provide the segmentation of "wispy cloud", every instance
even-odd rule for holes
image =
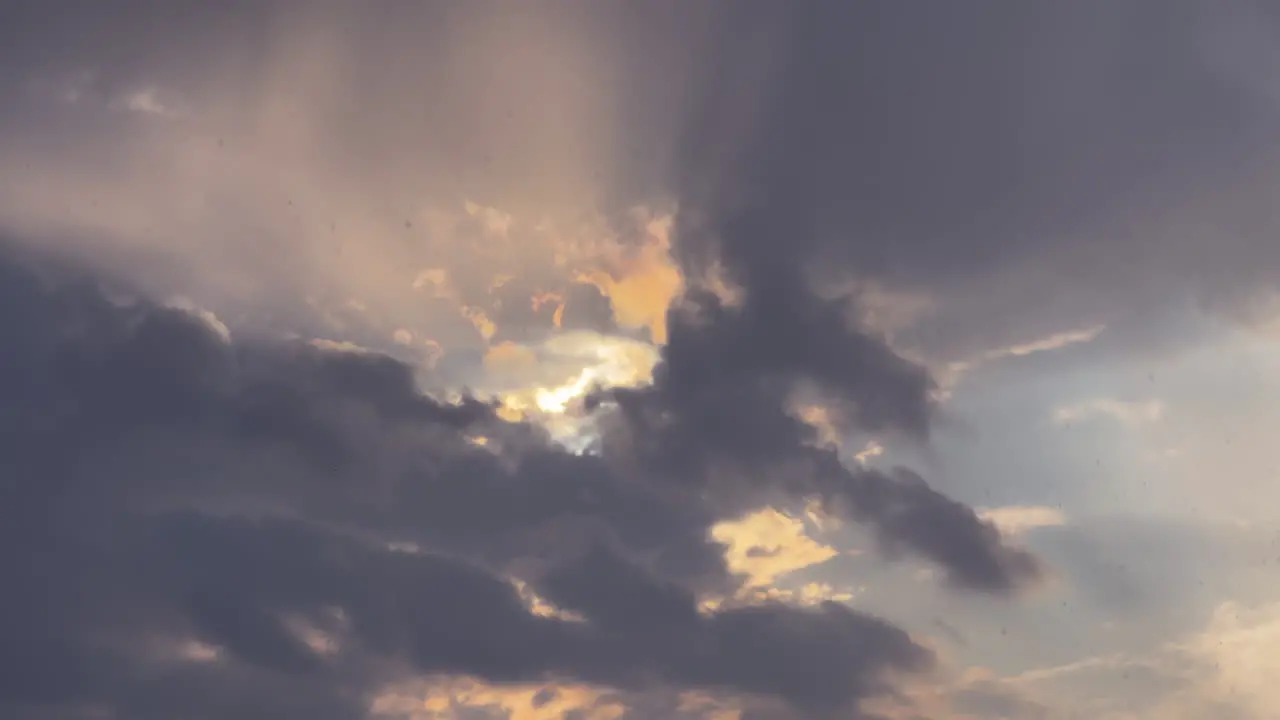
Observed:
[[[1033,354],[1058,350],[1073,345],[1091,342],[1097,338],[1105,329],[1105,325],[1096,325],[1091,327],[1055,333],[1050,335],[1023,343],[1012,345],[991,350],[984,355],[985,360],[994,360],[1006,357],[1021,357]]]
[[[1057,407],[1052,411],[1052,420],[1059,425],[1067,425],[1103,418],[1111,419],[1133,428],[1160,421],[1165,417],[1166,409],[1165,404],[1159,400],[1125,401],[1112,398],[1096,398]]]
[[[934,371],[938,378],[940,397],[946,399],[967,374],[986,365],[1010,358],[1019,358],[1042,353],[1048,353],[1069,347],[1094,341],[1105,331],[1105,325],[1095,325],[1089,327],[1055,333],[1012,345],[998,347],[986,350],[975,356],[934,365]]]
[[[162,101],[160,90],[149,87],[131,92],[124,97],[122,103],[126,109],[140,114],[167,117],[177,115],[176,109]]]
[[[1064,512],[1059,508],[1044,506],[1003,506],[1005,507],[985,508],[977,510],[980,518],[993,524],[1002,534],[1011,536],[1018,535],[1040,528],[1059,527],[1067,524],[1068,520]]]

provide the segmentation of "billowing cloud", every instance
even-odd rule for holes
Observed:
[[[364,714],[384,686],[405,673],[465,675],[496,683],[572,680],[600,687],[724,690],[785,703],[803,715],[848,710],[883,691],[882,672],[928,669],[932,653],[883,620],[826,601],[806,608],[767,601],[700,610],[699,593],[728,591],[738,584],[712,526],[729,518],[725,503],[688,485],[693,466],[668,479],[646,457],[619,449],[618,441],[670,443],[668,434],[629,421],[605,426],[600,454],[573,454],[535,425],[500,420],[499,405],[468,398],[449,403],[422,395],[410,366],[367,349],[331,343],[242,340],[205,316],[150,303],[118,287],[109,298],[96,282],[53,261],[9,259],[5,263],[0,331],[7,337],[3,461],[11,469],[4,546],[9,585],[26,589],[6,600],[5,703],[15,713],[30,714],[88,704],[144,717],[198,703],[208,712],[283,713],[279,703],[318,703],[332,716]],[[842,470],[834,458],[789,443],[760,449],[762,460],[811,463],[785,474],[812,479],[793,486],[773,470],[750,481],[788,497],[827,494],[837,514],[876,525],[889,550],[899,545],[943,565],[960,583],[997,591],[1021,579],[1031,559],[1001,545],[995,529],[917,480]],[[699,430],[684,437],[706,462],[719,464],[718,436]],[[516,587],[518,580],[565,614],[534,612]],[[153,683],[176,672],[185,694],[168,695]],[[281,698],[271,703],[235,694],[251,690]],[[155,647],[202,649],[156,654]]]
[[[694,486],[732,513],[781,493],[820,497],[839,516],[855,518],[873,525],[883,546],[891,552],[906,550],[942,564],[955,584],[989,590],[1010,591],[1035,580],[1041,571],[1032,555],[1004,545],[995,527],[980,520],[972,509],[935,492],[919,475],[902,468],[889,472],[867,467],[850,468],[839,462],[835,449],[818,446],[819,430],[790,413],[790,394],[808,385],[817,386],[849,430],[926,435],[930,417],[929,374],[898,356],[881,340],[848,324],[838,306],[784,280],[763,296],[748,283],[742,305],[726,306],[712,293],[692,294],[669,315],[670,337],[652,385],[640,389],[615,391],[608,396],[617,405],[622,426],[616,450],[675,483]]]
[[[819,12],[741,12],[719,40],[717,84],[692,128],[681,203],[709,234],[683,256],[697,258],[711,245],[758,268],[798,266],[825,285],[841,285],[854,276],[877,291],[925,299],[911,324],[895,329],[896,342],[948,360],[969,360],[1000,349],[1029,351],[1028,340],[1062,332],[1054,344],[1083,341],[1097,326],[1108,328],[1089,349],[1100,353],[1185,343],[1197,333],[1184,323],[1200,311],[1235,320],[1264,315],[1280,256],[1266,239],[1275,231],[1268,209],[1273,156],[1259,153],[1279,108],[1257,80],[1276,59],[1259,38],[1276,36],[1277,17],[1248,3],[1221,13],[1192,2],[1142,4],[1142,8],[1044,7],[872,11],[851,5]],[[726,233],[722,220],[753,204],[749,232]],[[1244,52],[1222,38],[1248,36]],[[723,135],[746,124],[726,150]],[[735,94],[734,79],[753,89]]]
[[[0,602],[0,713],[20,717],[357,717],[425,712],[600,717],[858,717],[911,697],[902,713],[1035,717],[1045,706],[993,671],[939,684],[940,657],[909,612],[938,593],[971,639],[993,594],[1002,624],[1068,598],[1129,617],[1175,569],[1151,558],[1157,579],[1110,565],[1118,541],[1087,538],[1076,507],[1059,508],[1078,455],[1094,468],[1096,494],[1118,493],[1102,469],[1135,433],[1059,432],[1052,426],[1113,420],[1187,453],[1163,462],[1248,476],[1231,450],[1202,463],[1209,437],[1170,388],[1098,387],[1107,371],[1171,356],[1207,338],[1274,327],[1280,262],[1273,213],[1278,15],[1256,4],[1204,5],[1186,1],[910,7],[831,3],[549,2],[537,12],[487,0],[396,5],[121,0],[63,5],[17,0],[0,9],[0,274],[0,455],[3,586],[21,588]],[[915,581],[895,602],[862,590],[882,580],[888,593],[905,558],[905,576],[945,578],[944,590]],[[1011,640],[966,643],[966,651],[1008,670]],[[1021,592],[1048,574],[1042,556],[1063,563],[1062,585],[1029,601]],[[1063,451],[1036,432],[1094,446]],[[970,413],[1002,414],[984,436]],[[959,436],[973,462],[951,465]]]

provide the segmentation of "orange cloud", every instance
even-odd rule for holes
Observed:
[[[742,716],[742,710],[730,704],[701,692],[687,692],[680,693],[678,710],[683,713],[697,713],[707,720],[739,720]]]
[[[780,577],[794,571],[829,560],[838,554],[836,550],[815,540],[808,535],[803,521],[771,508],[766,508],[735,520],[717,524],[712,530],[712,537],[727,546],[726,561],[731,571],[746,575],[748,588],[761,588],[770,586]]]
[[[438,297],[453,297],[454,292],[449,281],[448,273],[443,268],[427,268],[420,271],[415,277],[412,283],[413,290],[428,290]]]
[[[531,299],[531,308],[535,313],[540,312],[542,308],[550,304],[555,304],[555,309],[553,313],[552,320],[554,327],[558,329],[562,328],[563,316],[566,302],[563,294],[554,292],[545,292],[534,295]]]
[[[830,410],[826,406],[809,404],[798,406],[794,412],[799,419],[815,428],[819,435],[818,441],[823,445],[838,446],[840,442],[840,432]]]
[[[534,312],[539,312],[546,304],[554,303],[558,305],[563,303],[564,299],[563,295],[553,292],[545,292],[534,295],[531,299],[531,307]]]
[[[618,325],[630,328],[647,328],[654,343],[665,344],[667,338],[666,313],[673,300],[684,290],[684,279],[670,255],[670,232],[672,221],[670,215],[650,220],[646,225],[646,242],[637,249],[618,254],[608,263],[612,267],[582,272],[577,275],[577,281],[593,285],[610,299]]]
[[[527,347],[508,341],[489,347],[484,357],[484,364],[487,371],[494,373],[507,373],[517,370],[527,369],[537,364],[537,357],[533,350]]]
[[[625,714],[626,708],[606,691],[585,685],[550,685],[528,684],[503,686],[493,685],[469,678],[432,678],[399,683],[385,689],[371,704],[371,715],[415,720],[442,720],[459,717],[462,711],[486,709],[501,712],[510,720],[558,720],[575,711],[587,720],[615,720]]]
[[[468,305],[461,308],[462,315],[473,324],[476,329],[486,341],[490,340],[496,334],[497,328],[496,324],[488,317],[484,310],[475,306]]]

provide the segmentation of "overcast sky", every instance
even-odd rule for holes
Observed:
[[[1280,420],[1280,9],[1252,0],[790,2],[748,0],[373,2],[197,0],[11,0],[0,4],[0,592],[0,715],[19,720],[621,718],[949,720],[1273,720],[1280,711],[1280,461],[1272,435]]]

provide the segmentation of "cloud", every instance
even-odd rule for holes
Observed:
[[[719,523],[711,529],[712,537],[726,546],[726,561],[731,571],[745,575],[747,588],[771,586],[779,576],[823,562],[837,555],[838,551],[809,538],[803,522],[769,507],[733,521]]]
[[[1043,338],[994,350],[988,352],[987,358],[996,359],[1007,356],[1020,357],[1040,352],[1045,352],[1055,350],[1075,344],[1091,342],[1095,339],[1105,330],[1105,326],[1098,325],[1092,327],[1052,334]]]
[[[904,681],[901,693],[876,700],[868,706],[889,719],[927,717],[940,719],[999,718],[1011,720],[1064,720],[1084,716],[1118,720],[1189,720],[1203,716],[1251,720],[1275,716],[1280,696],[1274,690],[1270,648],[1280,627],[1276,605],[1270,602],[1255,604],[1226,600],[1215,605],[1196,627],[1163,637],[1154,645],[1113,654],[1087,656],[1065,664],[1038,668],[1004,676],[989,669],[944,662],[930,675]]]
[[[1165,406],[1160,400],[1132,401],[1125,401],[1112,398],[1097,398],[1059,407],[1053,411],[1053,419],[1056,424],[1067,425],[1097,418],[1109,418],[1129,427],[1138,427],[1159,421],[1165,416]]]
[[[1280,695],[1272,679],[1278,670],[1274,654],[1268,650],[1280,639],[1280,607],[1275,604],[1249,606],[1233,602],[1224,602],[1215,609],[1203,633],[1183,645],[1184,651],[1212,670],[1197,691],[1230,706],[1234,706],[1247,716],[1266,717],[1280,713]],[[1172,711],[1178,703],[1166,701],[1165,705]]]
[[[669,444],[671,435],[602,408],[603,442],[599,454],[570,454],[535,425],[501,420],[496,405],[465,396],[452,403],[422,395],[413,367],[360,347],[229,335],[191,311],[157,305],[118,286],[109,297],[98,281],[57,261],[29,254],[3,262],[1,332],[6,338],[2,459],[12,471],[4,517],[6,585],[25,590],[4,600],[0,682],[7,711],[22,716],[92,705],[140,717],[165,716],[192,704],[210,716],[314,712],[323,717],[358,717],[401,676],[457,675],[492,683],[571,681],[628,691],[699,689],[782,703],[803,716],[856,711],[862,700],[886,692],[883,673],[927,671],[933,654],[889,622],[819,598],[839,594],[815,585],[794,605],[765,600],[706,610],[699,597],[733,590],[739,583],[711,529],[729,518],[727,497],[684,486],[618,442]],[[787,432],[778,445],[755,448],[767,464],[803,462],[791,472],[748,476],[766,495],[826,497],[834,514],[875,526],[887,550],[908,549],[942,565],[958,584],[1002,592],[1032,577],[1034,559],[1001,544],[997,530],[914,477],[842,469],[835,457],[789,441],[801,429],[780,404],[760,415]],[[740,443],[739,426],[726,435],[686,434],[699,457],[719,464],[721,441]],[[516,587],[518,581],[566,614],[533,612]],[[665,356],[660,373],[686,373],[678,354]],[[669,388],[657,385],[619,398],[655,397]],[[200,649],[158,655],[156,646]],[[678,350],[693,328],[681,325]]]
[[[645,328],[655,344],[665,344],[667,340],[666,316],[668,308],[683,290],[684,282],[680,269],[672,263],[669,253],[671,245],[670,235],[672,219],[668,216],[649,220],[644,225],[646,240],[639,248],[608,262],[614,270],[600,270],[580,275],[578,279],[596,286],[611,301],[616,322],[622,327]]]
[[[586,720],[614,720],[625,715],[626,707],[604,691],[586,686],[498,686],[479,683],[473,680],[427,682],[423,681],[409,682],[385,690],[374,702],[372,714],[377,717],[404,718],[408,720],[460,715],[467,709],[498,709],[512,720],[556,720],[576,711]]]
[[[997,527],[1004,536],[1015,536],[1037,528],[1056,527],[1067,524],[1067,518],[1061,509],[1041,506],[1007,506],[977,510],[979,516]]]
[[[1094,342],[1106,328],[1102,324],[1091,327],[1051,334],[1032,340],[984,350],[971,357],[942,362],[935,359],[932,369],[939,386],[939,395],[943,398],[950,398],[953,391],[965,377],[969,373],[991,363],[1010,358],[1021,358]]]
[[[128,95],[123,102],[124,107],[133,112],[164,117],[175,115],[176,111],[161,100],[157,91],[153,88],[143,88]]]
[[[930,418],[930,379],[925,371],[896,355],[883,341],[848,325],[840,307],[785,278],[786,268],[775,268],[781,276],[768,276],[769,292],[762,297],[750,283],[742,283],[747,293],[742,305],[727,307],[713,293],[693,293],[669,314],[670,337],[649,387],[613,391],[601,399],[616,403],[623,429],[615,447],[640,465],[683,485],[692,485],[734,514],[779,493],[820,497],[836,514],[873,525],[885,550],[914,552],[942,566],[954,584],[983,590],[1012,591],[1035,581],[1041,570],[1030,553],[1003,545],[998,529],[978,519],[973,510],[935,491],[918,475],[902,467],[889,472],[843,466],[832,448],[816,447],[820,430],[791,414],[790,394],[807,383],[820,389],[848,427],[863,432],[899,431],[924,435]]]
[[[1078,712],[1101,718],[1149,718],[1153,720],[1185,720],[1208,716],[1246,720],[1269,717],[1276,713],[1280,697],[1274,690],[1267,663],[1271,655],[1266,651],[1276,639],[1276,609],[1273,604],[1250,606],[1230,601],[1218,604],[1202,627],[1143,652],[1091,657],[1064,665],[1033,670],[1000,681],[1007,691],[1037,701],[1047,718],[1067,718]]]
[[[720,152],[688,153],[680,206],[714,231],[682,256],[696,258],[710,247],[783,265],[796,265],[827,283],[846,283],[851,276],[884,292],[926,299],[927,308],[893,331],[895,344],[944,361],[968,360],[998,348],[1031,351],[1027,341],[1064,327],[1081,329],[1054,341],[1083,343],[1093,327],[1109,328],[1072,357],[1165,350],[1197,339],[1202,314],[1239,321],[1260,294],[1273,286],[1278,255],[1265,239],[1275,231],[1265,198],[1273,161],[1252,154],[1276,116],[1274,93],[1257,92],[1257,75],[1274,60],[1256,38],[1275,34],[1276,18],[1250,7],[1210,14],[1188,5],[1151,3],[1140,10],[1109,8],[1101,16],[1076,8],[1023,8],[1013,13],[956,10],[924,15],[902,8],[884,14],[846,6],[813,13],[781,11],[740,14],[721,39],[705,112],[692,114],[689,147],[711,146]],[[728,237],[719,221],[750,203],[741,198],[767,198],[768,218],[753,218],[761,237],[787,237],[777,244]],[[1224,36],[1249,35],[1228,71],[1220,61]],[[745,126],[726,150],[718,140],[726,128]],[[737,80],[752,88],[743,101],[728,91]]]
[[[2,667],[28,703],[77,712],[111,706],[135,716],[359,716],[385,688],[412,687],[433,672],[485,686],[582,688],[663,718],[668,697],[691,691],[818,716],[866,706],[930,664],[919,640],[865,613],[815,602],[866,578],[830,578],[831,588],[762,587],[837,545],[834,536],[780,533],[754,553],[736,533],[765,514],[811,508],[837,525],[862,524],[883,556],[920,558],[955,587],[1012,595],[1044,575],[1044,564],[1017,542],[1048,548],[1067,535],[1081,596],[1134,618],[1155,593],[1109,561],[1116,548],[1087,538],[1047,505],[971,509],[943,467],[920,473],[891,464],[928,452],[955,369],[989,361],[993,385],[1018,366],[1095,371],[1098,358],[1164,353],[1194,340],[1221,319],[1259,327],[1275,312],[1274,142],[1274,12],[1155,1],[1134,7],[1032,6],[1004,9],[702,4],[557,3],[532,15],[486,2],[373,9],[335,5],[122,2],[53,13],[45,3],[11,2],[1,29],[0,228],[18,244],[75,260],[103,285],[190,301],[170,309],[12,270],[4,308],[7,466],[14,469],[7,559],[27,588],[7,627],[22,640]],[[1164,402],[1086,388],[1049,413],[1059,422],[1113,421],[1135,428],[1164,419]],[[980,485],[1062,476],[1065,461],[986,445]],[[1016,714],[982,687],[968,696],[969,713]],[[875,463],[848,460],[838,444],[885,449]],[[733,596],[755,582],[761,593],[707,611],[706,598]],[[517,585],[563,612],[533,613]],[[352,584],[386,603],[370,608],[344,592]],[[1148,558],[1144,572],[1186,573]],[[72,594],[100,598],[94,607],[72,606]],[[258,570],[242,577],[224,555]],[[1027,503],[1054,503],[1038,486]],[[338,650],[318,653],[317,632]]]
[[[721,232],[729,215],[767,204],[776,259],[836,285],[856,280],[868,309],[884,297],[919,299],[905,319],[869,312],[903,344],[950,362],[1020,345],[1053,329],[1109,327],[1095,351],[1181,341],[1184,315],[1201,310],[1237,318],[1271,289],[1277,259],[1269,242],[1268,153],[1257,153],[1277,109],[1265,78],[1276,19],[1257,9],[1211,13],[1154,3],[1147,13],[1111,8],[1095,23],[1079,8],[1024,8],[987,22],[985,11],[922,18],[904,8],[880,15],[842,6],[813,14],[781,8],[739,13],[731,4],[575,11],[567,4],[539,18],[516,17],[483,5],[454,8],[430,4],[383,15],[336,7],[217,8],[186,0],[159,14],[80,9],[74,20],[23,2],[7,25],[31,30],[5,39],[13,98],[34,81],[76,93],[75,110],[23,101],[5,113],[5,222],[68,242],[87,233],[94,243],[169,253],[220,294],[289,295],[297,284],[358,296],[415,333],[426,312],[392,281],[420,266],[452,264],[471,294],[512,273],[536,285],[583,276],[613,292],[618,322],[654,333],[678,277],[660,268],[663,254],[641,248],[627,207],[681,208],[669,239],[685,282],[700,282],[723,252],[741,257],[750,243]],[[84,120],[86,103],[148,92],[162,103],[182,97],[182,123]],[[573,262],[584,236],[626,238],[586,266]],[[579,232],[591,212],[606,217],[612,232]],[[152,259],[145,275],[175,283]],[[925,37],[928,43],[891,43],[886,37]],[[722,263],[735,284],[743,268]]]
[[[670,195],[657,188],[624,196],[610,191],[645,166],[638,158],[615,160],[611,128],[634,116],[633,136],[657,162],[657,143],[646,143],[641,115],[613,107],[631,96],[618,91],[636,59],[597,18],[578,18],[566,5],[557,21],[528,18],[517,22],[492,8],[407,7],[381,19],[338,6],[217,8],[186,0],[161,13],[124,0],[139,13],[85,7],[62,19],[28,3],[12,6],[14,21],[46,36],[48,44],[6,36],[6,57],[15,70],[0,81],[20,102],[0,119],[0,144],[18,163],[0,173],[0,226],[42,245],[69,250],[161,297],[178,291],[235,324],[246,318],[272,332],[343,323],[342,339],[372,346],[399,330],[433,341],[447,353],[481,352],[490,342],[536,343],[557,327],[662,334],[665,308],[682,281],[667,255]],[[25,87],[35,81],[76,91],[77,105],[33,101]],[[531,299],[551,295],[561,301],[531,308]],[[436,28],[425,38],[408,28]]]

